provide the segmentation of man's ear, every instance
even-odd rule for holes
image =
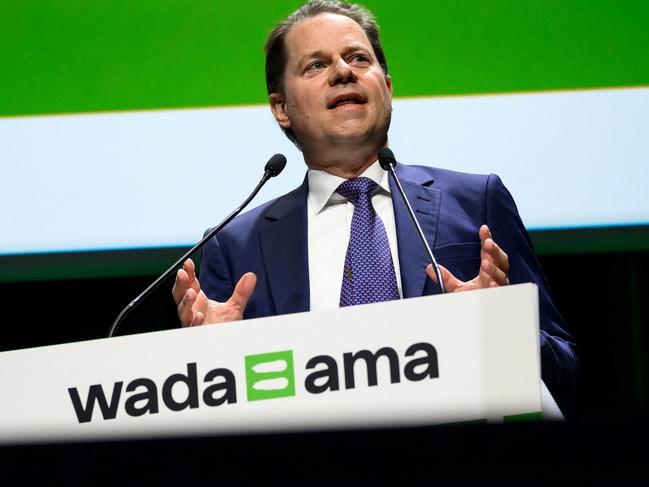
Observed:
[[[291,125],[285,106],[285,101],[284,96],[280,93],[271,93],[269,96],[269,102],[271,110],[276,120],[282,128],[289,129]]]
[[[391,99],[392,98],[393,94],[392,80],[390,75],[385,75],[385,79],[386,85],[389,91]]]

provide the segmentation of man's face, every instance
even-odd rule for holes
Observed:
[[[386,142],[391,113],[392,86],[389,76],[385,76],[377,60],[368,38],[360,26],[350,18],[334,14],[322,14],[303,21],[292,27],[286,35],[287,62],[284,77],[284,94],[271,94],[271,108],[279,123],[286,128],[291,128],[305,154],[316,153],[351,144],[375,145],[378,151]]]

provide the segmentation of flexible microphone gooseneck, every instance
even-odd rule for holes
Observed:
[[[279,175],[285,167],[287,160],[283,154],[275,154],[270,158],[265,166],[262,178],[248,198],[219,224],[215,227],[194,246],[181,257],[148,287],[121,311],[111,326],[108,335],[109,339],[113,336],[118,326],[124,319],[140,302],[154,291],[173,273],[195,252],[200,249],[215,235],[245,208],[270,178]]]
[[[379,163],[383,169],[389,172],[393,179],[396,185],[410,217],[415,227],[424,248],[427,253],[434,270],[440,290],[443,295],[446,292],[439,267],[435,258],[430,248],[422,230],[417,220],[414,212],[407,198],[399,179],[396,174],[395,167],[397,162],[393,153],[389,148],[384,148],[379,151],[378,155]]]

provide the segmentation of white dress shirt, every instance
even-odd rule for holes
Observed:
[[[346,179],[318,170],[308,170],[308,251],[310,294],[310,311],[339,308],[344,263],[349,242],[354,205],[334,191]],[[393,207],[388,180],[388,173],[382,169],[377,161],[366,169],[361,176],[369,178],[377,183],[372,199],[373,207],[381,219],[386,230],[395,271],[399,296],[402,297],[396,230]]]

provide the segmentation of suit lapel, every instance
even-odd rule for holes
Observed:
[[[283,314],[308,311],[310,306],[307,223],[307,202],[308,186],[306,178],[302,185],[294,191],[276,201],[266,212],[265,220],[260,230],[261,247],[268,278],[272,300],[277,314]],[[391,177],[389,182],[393,201],[402,287],[404,297],[422,297],[427,278],[425,270],[429,260]],[[434,248],[437,231],[441,198],[441,190],[430,187],[434,182],[431,177],[419,177],[410,167],[399,165],[397,169],[402,185],[431,248]]]
[[[308,189],[306,178],[302,185],[292,192],[276,201],[266,212],[265,219],[260,231],[260,236],[263,258],[267,273],[270,291],[277,315],[304,311],[308,311],[310,303],[308,257],[307,226],[307,197]]]
[[[404,298],[422,296],[427,278],[425,268],[429,264],[429,260],[405,206],[391,177],[390,186],[394,210],[402,288]],[[404,190],[412,206],[418,221],[426,237],[430,248],[434,248],[439,217],[439,210],[441,199],[441,190],[429,187],[434,183],[432,177],[419,178],[412,174],[414,168],[409,168],[398,164],[397,171]]]

